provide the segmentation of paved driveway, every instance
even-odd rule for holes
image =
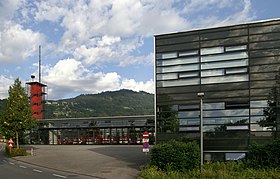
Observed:
[[[140,173],[140,167],[146,164],[146,155],[142,151],[142,145],[33,145],[34,151],[35,156],[16,157],[15,159],[25,162],[52,169],[63,171],[70,172],[74,174],[80,174],[91,177],[96,178],[105,178],[112,179],[110,178],[130,179],[137,178]]]

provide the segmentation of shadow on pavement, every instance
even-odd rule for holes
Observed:
[[[128,146],[119,146],[121,147],[116,146],[112,146],[110,147],[104,147],[89,149],[91,151],[104,155],[115,158],[122,161],[129,163],[129,166],[133,167],[131,168],[139,169],[139,167],[147,164],[147,157],[145,153],[143,153],[141,146],[137,147],[133,146],[134,147]]]

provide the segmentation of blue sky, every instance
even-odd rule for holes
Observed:
[[[153,65],[154,57],[153,35],[156,34],[210,27],[275,18],[279,18],[280,0],[274,0],[71,0],[47,0],[43,1],[23,0],[1,0],[0,6],[0,99],[7,98],[9,86],[13,84],[14,80],[19,77],[23,84],[30,79],[30,75],[38,76],[38,46],[42,45],[42,81],[48,85],[48,99],[58,99],[74,97],[80,94],[89,94],[122,89],[130,89],[136,91],[146,91],[150,93],[154,93]]]

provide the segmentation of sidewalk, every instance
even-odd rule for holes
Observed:
[[[117,178],[122,179],[134,179],[138,177],[140,173],[140,166],[144,166],[146,161],[146,157],[142,150],[142,146],[134,146],[112,145],[36,145],[27,147],[34,147],[34,156],[21,156],[13,158],[23,162],[61,171],[78,174],[86,176],[90,176],[94,178],[98,178],[115,179]]]

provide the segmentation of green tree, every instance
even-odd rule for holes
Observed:
[[[267,105],[269,107],[264,108],[263,112],[265,117],[259,121],[258,120],[258,124],[262,127],[268,127],[272,130],[274,131],[275,137],[277,137],[277,132],[279,132],[280,126],[280,70],[279,68],[278,73],[276,76],[276,82],[274,86],[272,88],[268,96]]]
[[[18,149],[19,147],[19,137],[23,135],[24,132],[31,129],[36,126],[37,122],[37,120],[36,119],[32,117],[32,109],[28,99],[28,97],[24,89],[21,85],[21,81],[17,78],[12,86],[10,86],[9,91],[9,98],[8,96],[6,107],[4,111],[4,114],[0,120],[0,124],[2,132],[4,133],[7,138],[14,137],[15,135],[16,139],[16,143]]]

